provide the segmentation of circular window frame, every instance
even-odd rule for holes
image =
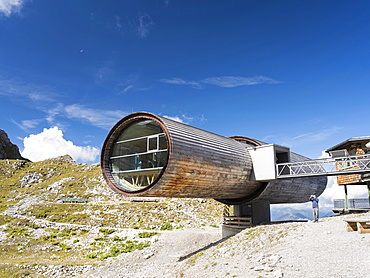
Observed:
[[[108,184],[113,190],[117,192],[125,195],[132,196],[140,195],[150,190],[156,185],[163,175],[167,167],[170,160],[171,154],[171,148],[172,150],[170,135],[165,124],[161,120],[161,119],[152,114],[143,112],[137,112],[129,115],[121,119],[110,131],[106,138],[102,148],[101,159],[101,167],[104,178]],[[117,139],[125,128],[130,125],[137,120],[142,120],[140,119],[149,120],[147,119],[153,120],[160,125],[165,135],[167,144],[167,158],[165,163],[161,171],[151,184],[141,189],[133,191],[125,190],[122,186],[118,184],[111,173],[110,162],[111,153],[113,149],[113,146]]]

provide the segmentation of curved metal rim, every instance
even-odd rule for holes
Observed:
[[[232,136],[228,137],[230,138],[237,141],[238,139],[240,140],[244,140],[250,143],[251,143],[256,146],[261,146],[261,144],[257,141],[251,138],[243,136]]]
[[[252,201],[258,197],[264,191],[268,184],[268,182],[263,182],[259,188],[258,187],[257,191],[250,195],[244,197],[232,199],[215,199],[215,200],[228,205],[240,205],[248,203]]]
[[[158,181],[162,176],[167,166],[170,159],[171,153],[171,141],[169,133],[165,125],[160,118],[153,114],[145,112],[137,112],[129,115],[123,118],[115,124],[108,134],[103,144],[101,156],[101,167],[103,176],[106,181],[111,188],[115,191],[122,194],[129,196],[136,196],[148,191],[153,188]],[[133,191],[127,191],[119,187],[114,180],[111,174],[106,171],[109,167],[108,160],[109,162],[110,151],[113,143],[117,137],[124,128],[135,120],[141,118],[151,119],[159,123],[163,130],[166,135],[168,153],[166,162],[161,171],[157,177],[152,184],[144,188],[144,189],[132,192]]]

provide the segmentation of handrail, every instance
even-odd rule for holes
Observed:
[[[370,154],[365,154],[361,155],[347,156],[332,158],[326,158],[302,161],[298,162],[280,163],[276,165],[277,178],[303,177],[314,176],[327,176],[349,174],[360,174],[370,172]]]

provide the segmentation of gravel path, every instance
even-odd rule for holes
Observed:
[[[356,232],[346,232],[346,225],[343,219],[361,218],[370,220],[370,213],[362,215],[350,215],[321,219],[319,223],[308,222],[302,223],[289,223],[261,226],[245,230],[237,235],[226,240],[221,240],[221,229],[211,228],[164,232],[150,248],[128,254],[123,254],[116,258],[111,260],[109,265],[84,273],[83,277],[246,277],[311,277],[330,277],[334,278],[349,277],[370,277],[370,234],[360,234]]]
[[[359,218],[349,215],[322,220],[318,223],[309,222],[301,226],[298,232],[286,237],[283,244],[276,245],[270,251],[282,255],[281,264],[283,268],[284,277],[310,277],[314,276],[325,277],[370,277],[370,234],[360,234],[356,232],[346,232],[346,223],[342,220],[347,219]],[[370,214],[367,214],[363,219],[370,219]]]

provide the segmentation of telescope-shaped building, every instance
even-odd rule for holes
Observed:
[[[318,196],[324,191],[327,181],[325,176],[304,177],[300,178],[277,179],[278,169],[277,164],[281,163],[307,161],[306,157],[290,152],[289,148],[272,144],[267,144],[257,140],[241,136],[225,137],[156,115],[144,112],[137,112],[129,115],[120,120],[109,133],[103,145],[101,157],[101,164],[103,175],[110,187],[116,192],[129,196],[190,198],[212,198],[226,204],[243,205],[244,212],[239,212],[245,215],[250,214],[254,224],[270,221],[269,205],[273,204],[306,202],[311,194],[315,192]]]

